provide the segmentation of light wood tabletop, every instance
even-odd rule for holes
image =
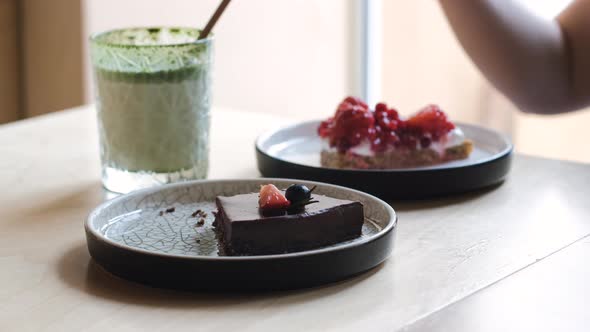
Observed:
[[[83,222],[90,211],[108,197],[101,186],[95,115],[92,107],[84,107],[0,126],[0,184],[2,188],[0,199],[0,331],[101,331],[196,330],[284,331],[431,330],[476,331],[483,323],[482,331],[500,326],[520,330],[529,326],[555,326],[542,324],[556,306],[554,300],[565,306],[580,306],[589,291],[585,283],[590,269],[581,266],[590,255],[587,237],[590,233],[590,165],[516,155],[511,173],[503,184],[495,188],[467,195],[417,202],[390,202],[399,215],[398,231],[392,257],[379,267],[353,279],[313,289],[255,294],[211,294],[187,293],[149,288],[113,277],[93,263],[86,249]],[[217,109],[213,113],[210,178],[246,178],[260,176],[256,168],[253,141],[262,131],[291,123],[292,118]],[[588,330],[583,308],[577,307],[551,319],[553,323],[568,319],[567,330]],[[539,305],[539,314],[530,308],[533,303]],[[527,325],[528,320],[537,320],[535,325]],[[554,288],[551,292],[543,293],[544,288]]]

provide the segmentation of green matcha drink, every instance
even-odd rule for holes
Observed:
[[[97,109],[103,169],[103,183],[107,189],[118,192],[126,192],[143,187],[182,180],[203,178],[207,175],[208,163],[209,113],[210,105],[210,74],[212,47],[212,39],[198,40],[198,29],[176,28],[137,28],[111,31],[94,36],[91,40],[91,54],[97,89]]]

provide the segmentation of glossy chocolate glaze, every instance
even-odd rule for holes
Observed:
[[[268,216],[263,215],[258,206],[258,193],[252,193],[226,197],[216,197],[217,210],[216,229],[220,235],[226,253],[232,255],[243,255],[272,254],[312,249],[336,243],[360,236],[364,218],[363,207],[361,203],[347,200],[342,200],[320,195],[313,195],[312,197],[320,202],[308,205],[298,213]]]

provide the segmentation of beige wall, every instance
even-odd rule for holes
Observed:
[[[0,0],[0,124],[18,119],[20,110],[19,91],[20,80],[19,79],[18,43],[17,14],[17,0]]]
[[[590,109],[580,112],[555,116],[542,116],[518,114],[516,118],[515,127],[519,129],[515,133],[514,139],[520,152],[530,154],[590,163],[590,150],[589,146],[590,138]]]
[[[481,115],[482,99],[487,98],[487,87],[482,77],[466,56],[454,38],[436,1],[393,1],[383,0],[383,58],[382,93],[383,99],[398,107],[403,114],[408,114],[429,103],[439,104],[455,120],[477,123],[482,123]]]
[[[258,111],[294,115],[306,118],[324,117],[332,113],[339,100],[355,90],[353,72],[355,39],[350,34],[356,27],[351,23],[353,0],[239,0],[231,3],[216,27],[216,49],[214,75],[214,102],[216,106],[236,108],[247,111]],[[219,1],[215,0],[170,0],[166,1],[150,0],[85,0],[85,13],[87,32],[91,33],[114,28],[130,26],[164,25],[204,26]],[[87,82],[92,82],[89,76]]]

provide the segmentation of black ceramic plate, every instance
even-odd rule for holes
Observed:
[[[512,157],[512,145],[506,137],[495,131],[472,125],[458,124],[467,138],[473,141],[475,146],[473,153],[465,160],[454,161],[427,167],[379,170],[349,170],[320,167],[320,154],[323,144],[317,133],[318,121],[310,121],[266,133],[260,136],[256,142],[256,150],[258,167],[263,176],[305,179],[336,184],[360,190],[385,199],[416,199],[467,192],[501,183],[509,171]]]
[[[339,280],[359,274],[372,268],[384,261],[391,254],[396,224],[396,214],[390,206],[381,200],[365,193],[329,184],[283,179],[252,179],[244,180],[194,181],[163,186],[134,192],[109,201],[96,208],[89,216],[85,226],[89,252],[96,262],[112,273],[124,278],[157,287],[191,290],[209,290],[240,291],[286,289],[314,286]],[[215,196],[257,192],[261,184],[272,183],[283,189],[294,182],[318,186],[314,192],[332,197],[359,201],[364,204],[365,220],[360,238],[330,246],[308,251],[276,255],[231,257],[219,255],[217,240],[212,227]],[[205,225],[197,226],[199,218],[190,217],[199,208],[207,213]],[[173,206],[174,212],[164,212]]]

